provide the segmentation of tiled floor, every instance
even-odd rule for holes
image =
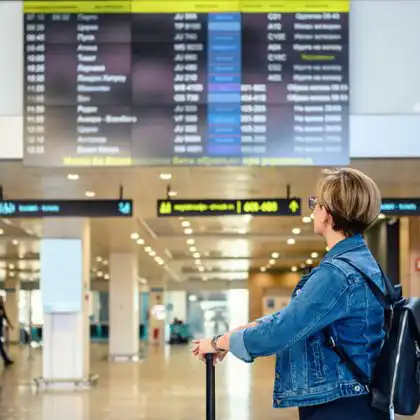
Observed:
[[[34,351],[34,361],[29,360],[27,350],[15,350],[16,367],[0,373],[0,420],[132,420],[137,419],[160,420],[205,420],[205,366],[189,355],[189,347],[180,347],[150,348],[146,360],[136,364],[111,364],[106,360],[107,348],[103,345],[94,345],[92,352],[92,372],[100,374],[98,385],[90,390],[71,393],[37,393],[33,387],[31,379],[40,375],[41,361],[39,349]],[[273,363],[272,359],[259,360],[254,366],[247,365],[231,357],[217,367],[216,391],[217,395],[217,420],[288,420],[297,419],[296,410],[283,410],[271,408],[271,394]]]

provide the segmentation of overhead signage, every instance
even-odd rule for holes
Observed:
[[[405,216],[410,216],[420,215],[420,198],[382,198],[381,213],[386,215]]]
[[[107,199],[103,200],[49,200],[27,199],[25,200],[6,200],[0,201],[0,217],[13,218],[35,218],[58,217],[131,217],[133,213],[133,204],[132,200],[111,200]]]
[[[270,199],[233,199],[229,200],[217,199],[213,200],[209,199],[201,200],[158,200],[157,205],[157,211],[158,217],[189,217],[212,216],[240,216],[244,215],[261,216],[299,216],[301,213],[301,202],[300,198],[283,199],[268,198]]]

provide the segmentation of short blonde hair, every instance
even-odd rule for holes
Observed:
[[[352,168],[343,168],[332,170],[323,170],[323,176],[318,185],[318,190],[317,197],[319,205],[325,208],[328,213],[332,216],[334,230],[343,232],[347,236],[359,233],[363,233],[377,218],[380,212],[381,204],[381,195],[379,189],[374,181],[369,177],[360,171]]]

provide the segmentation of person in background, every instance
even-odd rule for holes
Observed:
[[[385,286],[384,275],[365,243],[363,234],[370,225],[375,222],[380,212],[381,198],[379,190],[373,180],[359,171],[349,168],[325,171],[318,187],[317,196],[309,198],[309,206],[314,216],[314,232],[324,237],[329,250],[318,266],[309,273],[303,276],[293,292],[291,301],[285,308],[235,331],[208,339],[196,340],[192,353],[203,360],[206,354],[213,354],[214,361],[222,360],[228,351],[249,364],[259,357],[276,354],[275,382],[273,395],[275,408],[288,407],[298,407],[300,420],[388,420],[388,414],[372,408],[369,387],[361,385],[331,346],[335,342],[370,379],[382,347],[384,336],[384,310],[371,291],[362,273],[366,273],[384,292]]]
[[[5,321],[7,325],[10,329],[14,328],[12,324],[11,324],[6,312],[3,297],[0,297],[0,356],[2,357],[5,367],[9,367],[15,363],[10,359],[5,350],[4,345],[4,336],[3,332],[4,328],[4,325]]]

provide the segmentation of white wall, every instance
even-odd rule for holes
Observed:
[[[420,19],[420,0],[353,0],[350,18],[350,74],[351,94],[350,153],[352,157],[420,157]],[[23,101],[23,21],[21,0],[0,0],[0,159],[23,158],[23,125],[22,121]]]

